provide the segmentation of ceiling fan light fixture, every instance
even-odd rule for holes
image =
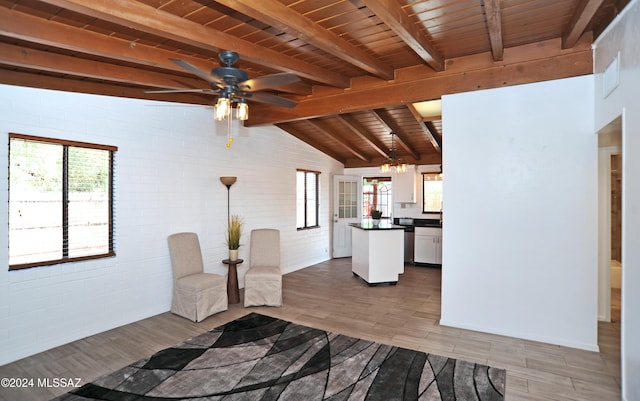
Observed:
[[[243,100],[239,101],[238,103],[236,112],[236,116],[238,120],[243,121],[247,120],[249,115],[249,108],[247,103]]]
[[[231,102],[229,98],[224,97],[220,97],[217,102],[214,108],[215,113],[214,117],[216,121],[221,121],[225,119],[229,114],[231,107]]]
[[[295,107],[298,102],[270,93],[261,93],[259,91],[276,89],[281,86],[300,81],[299,77],[290,73],[281,73],[265,75],[250,79],[247,72],[239,68],[232,66],[239,61],[239,53],[229,50],[219,51],[218,55],[223,66],[212,69],[208,74],[185,60],[170,58],[171,61],[191,73],[207,81],[213,87],[209,89],[192,89],[164,90],[156,92],[196,92],[208,94],[213,93],[220,94],[214,106],[214,120],[220,122],[227,120],[228,134],[227,149],[234,140],[231,134],[233,120],[246,121],[249,116],[249,108],[245,98],[251,98],[255,101],[281,107],[290,108]]]

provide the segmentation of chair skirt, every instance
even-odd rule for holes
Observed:
[[[259,306],[263,305],[280,307],[283,303],[282,288],[282,275],[280,269],[276,267],[251,267],[245,275],[244,300],[244,306]]]
[[[178,279],[174,284],[171,312],[196,322],[200,322],[209,316],[228,309],[228,300],[226,279],[221,275],[205,273],[197,273]]]

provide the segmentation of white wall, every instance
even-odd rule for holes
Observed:
[[[453,95],[443,97],[444,224],[443,233],[442,309],[441,324],[592,350],[597,350],[597,141],[593,126],[593,75],[568,79]]]
[[[77,94],[0,85],[0,135],[5,146],[0,146],[0,215],[5,223],[0,225],[0,272],[0,365],[61,344],[170,310],[172,277],[166,237],[173,232],[194,231],[199,234],[207,271],[225,274],[227,269],[220,261],[228,256],[223,232],[227,216],[227,189],[219,182],[219,176],[234,175],[239,179],[231,189],[231,213],[241,214],[246,224],[239,257],[248,258],[249,232],[252,228],[271,227],[281,230],[283,270],[290,272],[327,259],[330,254],[329,205],[331,176],[344,170],[341,164],[275,127],[241,129],[230,149],[226,149],[226,124],[214,124],[212,110],[208,107]],[[9,132],[113,145],[120,147],[116,156],[116,257],[8,272],[7,182]],[[295,168],[321,171],[321,229],[297,232],[295,206]],[[239,267],[240,283],[246,270],[246,263]]]
[[[640,317],[638,310],[640,304],[640,236],[640,156],[640,103],[637,98],[640,91],[640,15],[640,1],[633,0],[595,43],[594,60],[595,84],[595,128],[599,130],[622,114],[623,199],[622,246],[622,322],[621,327],[622,391],[623,399],[627,401],[640,399]],[[620,53],[620,66],[619,85],[615,91],[605,98],[602,88],[602,73],[618,53]]]

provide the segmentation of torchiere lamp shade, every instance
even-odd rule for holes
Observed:
[[[227,227],[231,226],[230,225],[230,189],[232,185],[236,182],[237,178],[238,177],[232,176],[221,176],[220,179],[221,183],[226,186],[226,187],[228,191],[227,193],[228,197],[227,201],[228,207],[228,223]]]
[[[238,177],[232,176],[224,176],[220,177],[220,180],[223,184],[229,188],[231,186],[236,182],[237,178]]]

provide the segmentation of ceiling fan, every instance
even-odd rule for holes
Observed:
[[[237,52],[226,50],[219,53],[219,58],[224,65],[213,69],[210,74],[203,71],[184,60],[171,58],[170,60],[184,69],[205,80],[210,83],[213,89],[173,89],[148,91],[152,93],[178,93],[183,92],[217,94],[222,98],[228,99],[232,102],[239,102],[244,103],[246,99],[281,107],[290,108],[296,107],[297,102],[271,93],[260,92],[267,89],[275,89],[281,86],[300,81],[300,77],[290,73],[278,73],[249,79],[247,72],[233,66],[240,58]]]

